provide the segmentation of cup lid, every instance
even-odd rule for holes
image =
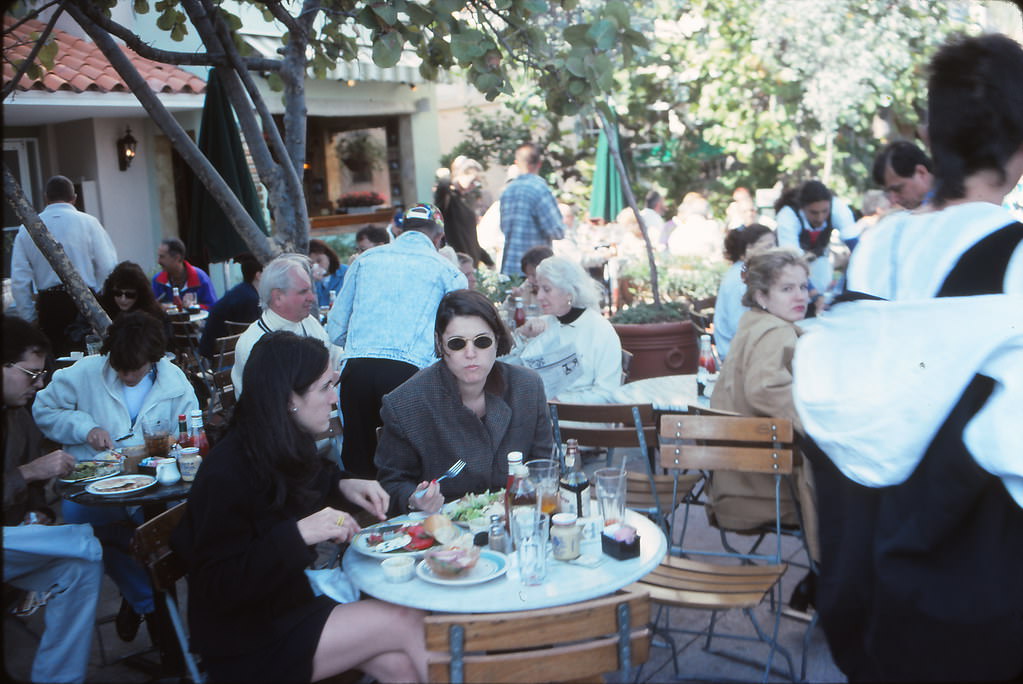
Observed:
[[[552,516],[551,520],[554,525],[572,525],[576,523],[577,519],[577,515],[570,513],[557,513]]]

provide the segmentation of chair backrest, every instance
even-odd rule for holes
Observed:
[[[231,367],[218,370],[213,374],[213,383],[219,399],[220,411],[226,413],[233,409],[236,404],[236,397],[231,376]]]
[[[229,335],[234,335],[243,333],[252,324],[250,323],[225,320],[224,323]]]
[[[555,444],[560,445],[570,438],[577,439],[580,446],[585,447],[633,448],[638,447],[652,447],[657,444],[657,429],[654,410],[651,404],[575,404],[552,401],[548,402],[551,418],[555,431]],[[571,421],[575,425],[563,425],[561,421]],[[638,412],[639,424],[637,425],[634,407]]]
[[[648,594],[623,592],[611,596],[555,608],[498,614],[430,615],[425,618],[426,642],[428,653],[428,679],[433,682],[557,682],[581,679],[617,670],[623,671],[623,681],[628,679],[629,669],[647,660],[650,640],[650,603]]]
[[[621,379],[621,383],[625,384],[628,382],[631,365],[634,355],[634,354],[624,349],[623,348],[621,358],[622,372]]]
[[[135,531],[131,544],[133,554],[138,561],[147,568],[154,587],[157,591],[167,591],[186,574],[186,567],[182,559],[174,553],[170,546],[170,535],[180,522],[186,510],[186,502],[182,502],[139,526]]]
[[[775,418],[718,416],[664,415],[661,419],[661,432],[660,465],[669,470],[687,469],[720,470],[787,475],[793,471],[793,432],[791,421]]]
[[[218,371],[231,368],[234,364],[236,346],[241,333],[217,338],[215,344],[214,371]]]

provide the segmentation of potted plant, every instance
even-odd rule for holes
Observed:
[[[713,264],[696,258],[661,256],[656,266],[669,299],[658,304],[652,302],[651,280],[645,264],[635,263],[624,269],[620,279],[628,284],[630,300],[637,302],[617,312],[611,319],[624,349],[634,354],[629,377],[634,380],[667,375],[696,373],[699,352],[698,337],[707,322],[695,310],[695,303],[714,296],[727,264]]]
[[[377,170],[386,153],[383,146],[367,133],[362,132],[339,136],[336,145],[336,151],[343,164],[357,176],[366,176]]]
[[[385,199],[378,193],[374,191],[362,191],[346,193],[336,201],[338,209],[341,213],[366,213],[371,212],[385,203]]]

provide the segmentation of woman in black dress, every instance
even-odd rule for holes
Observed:
[[[360,669],[380,681],[424,681],[426,674],[422,613],[371,599],[340,605],[326,596],[314,596],[304,570],[315,558],[314,545],[324,541],[349,542],[360,527],[342,508],[355,503],[383,520],[389,499],[376,481],[349,478],[336,465],[316,453],[313,436],[327,429],[332,403],[336,401],[337,374],[329,366],[329,353],[321,341],[280,331],[266,335],[256,344],[245,368],[244,380],[258,391],[246,392],[238,403],[231,430],[206,459],[191,490],[186,514],[171,541],[188,562],[188,610],[192,643],[214,681],[259,682],[312,682],[352,669]]]

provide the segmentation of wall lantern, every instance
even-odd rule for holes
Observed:
[[[130,134],[130,127],[126,127],[126,134],[121,138],[117,140],[117,156],[120,171],[126,171],[130,166],[136,155],[137,140]]]

